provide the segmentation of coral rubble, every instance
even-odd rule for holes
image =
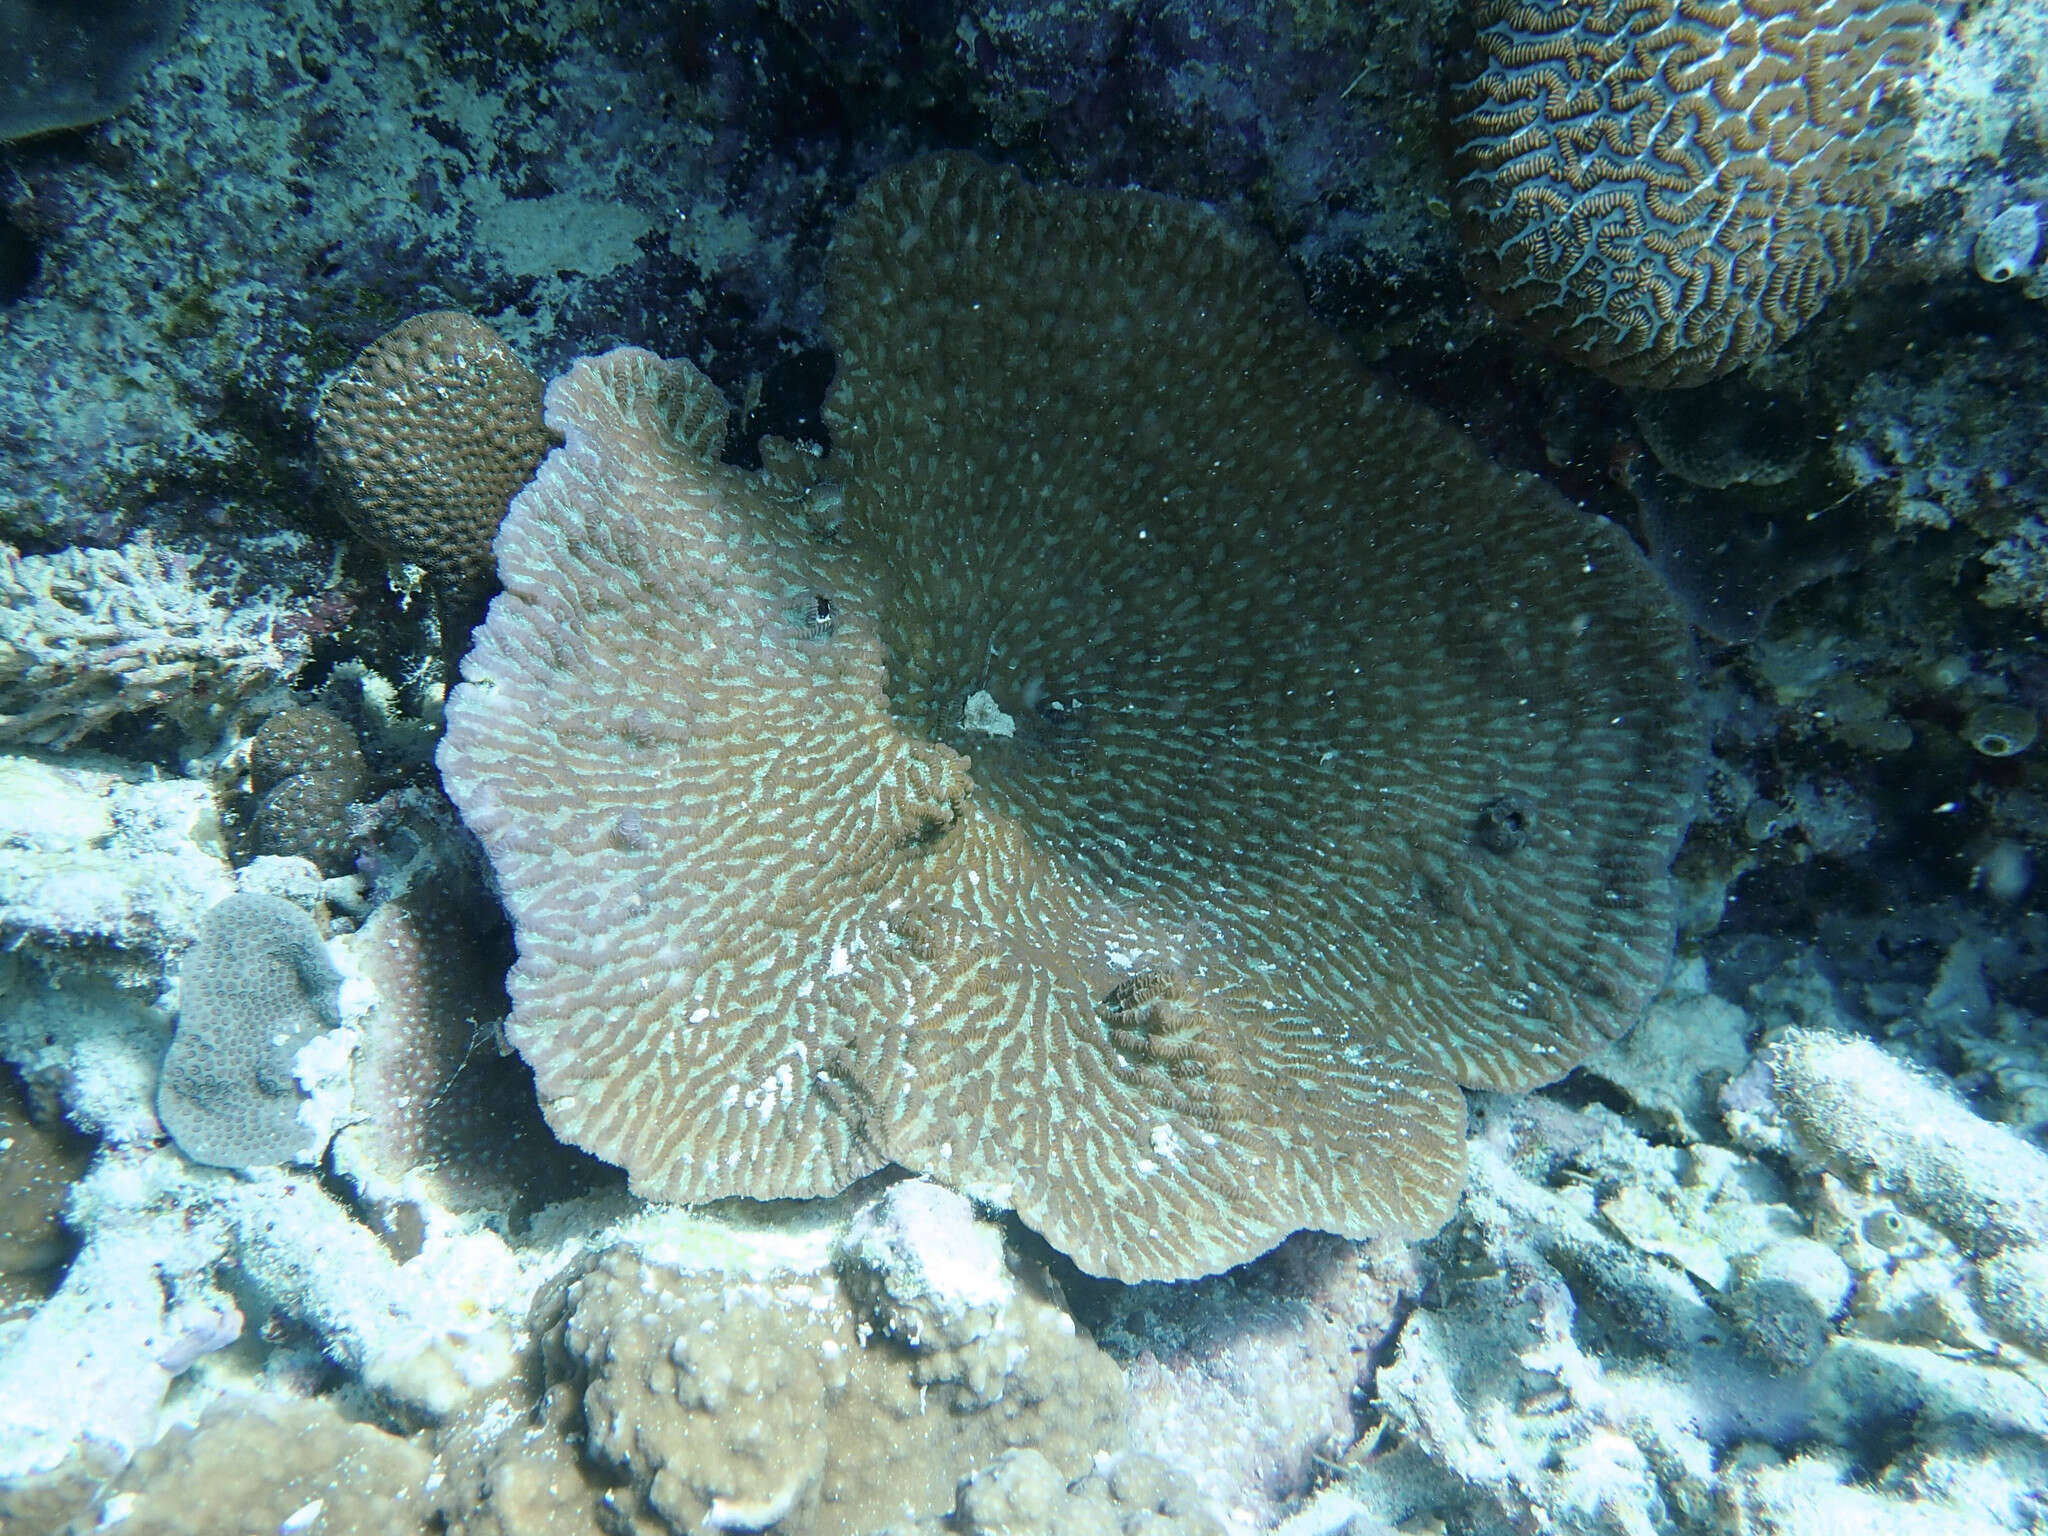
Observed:
[[[198,943],[186,957],[180,975],[180,1016],[162,1071],[157,1101],[160,1118],[181,1151],[198,1163],[241,1168],[317,1159],[327,1137],[311,1143],[300,1119],[299,1052],[318,1035],[340,1024],[334,998],[340,982],[315,924],[303,910],[275,896],[238,892],[206,914]]]
[[[50,556],[25,555],[0,545],[0,741],[68,746],[126,716],[154,713],[176,723],[200,749],[211,745],[260,695],[289,683],[305,659],[303,646],[293,638],[278,607],[261,599],[235,609],[196,580],[189,557],[165,551],[144,536],[117,550],[72,549]]]
[[[1775,1038],[1740,1077],[1676,1068],[1716,1105],[1674,1145],[1657,1146],[1637,1129],[1643,1098],[1575,1108],[1538,1099],[1484,1101],[1466,1211],[1438,1245],[1436,1291],[1407,1323],[1375,1386],[1376,1429],[1348,1457],[1330,1506],[1401,1522],[1433,1510],[1461,1531],[1627,1533],[1745,1529],[1811,1536],[1851,1529],[1992,1533],[2025,1530],[2044,1453],[2040,1358],[1994,1341],[1999,1306],[2028,1283],[2007,1284],[2001,1254],[2030,1254],[2047,1228],[2037,1207],[2042,1154],[1983,1123],[1869,1042],[1787,1022],[1842,1019],[1804,985],[1761,995],[1742,1031],[1764,1025]],[[1900,1431],[1852,1481],[1844,1453],[1888,1422]],[[1702,997],[1697,972],[1658,1008],[1674,1028]],[[1948,1242],[1930,1222],[1947,1222],[1964,1240]],[[1986,1240],[1986,1219],[2011,1236]]]

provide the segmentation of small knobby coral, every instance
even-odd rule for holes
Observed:
[[[1652,387],[1694,386],[1753,360],[1793,335],[1867,256],[1886,219],[1891,185],[1911,127],[1908,99],[1937,39],[1936,9],[1922,0],[1474,0],[1481,70],[1459,93],[1460,214],[1471,273],[1495,305],[1533,335],[1619,383]]]
[[[317,706],[287,705],[271,715],[252,739],[250,757],[251,784],[259,799],[254,825],[256,850],[264,854],[305,857],[329,872],[342,868],[350,845],[347,807],[369,788],[370,772],[353,729],[335,713]]]
[[[548,389],[549,419],[568,440],[515,503],[497,545],[504,586],[450,701],[441,764],[449,790],[490,854],[518,932],[509,1035],[532,1064],[550,1123],[661,1199],[822,1195],[889,1161],[1018,1212],[1087,1270],[1128,1279],[1200,1275],[1247,1259],[1295,1228],[1416,1233],[1441,1223],[1462,1183],[1463,1083],[1508,1089],[1548,1080],[1631,1021],[1667,967],[1674,921],[1668,870],[1698,752],[1684,625],[1623,535],[1502,471],[1425,410],[1370,383],[1314,324],[1272,252],[1204,209],[1150,196],[1041,191],[971,161],[941,157],[883,177],[862,196],[834,243],[829,288],[841,366],[827,409],[840,452],[826,465],[783,450],[760,475],[715,463],[727,410],[697,371],[629,349],[579,364]]]

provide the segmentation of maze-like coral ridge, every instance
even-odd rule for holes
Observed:
[[[1500,310],[1530,333],[1623,385],[1677,388],[1704,382],[1752,360],[1793,335],[1865,258],[1885,221],[1892,176],[1910,130],[1910,95],[1936,39],[1935,9],[1911,0],[1475,0],[1481,72],[1460,91],[1459,212],[1473,278]]]

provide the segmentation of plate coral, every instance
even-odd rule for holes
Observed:
[[[1461,1084],[1506,1088],[1548,1081],[1635,1019],[1666,971],[1674,926],[1669,868],[1699,756],[1685,627],[1624,536],[1488,463],[1450,427],[1358,373],[1262,246],[1201,207],[1156,197],[1043,190],[964,158],[934,158],[880,178],[846,219],[831,256],[834,458],[779,451],[761,475],[718,465],[726,407],[695,369],[627,349],[578,365],[549,389],[548,421],[566,437],[499,533],[500,596],[450,701],[442,775],[491,858],[519,936],[508,1035],[532,1064],[551,1125],[662,1200],[821,1195],[892,1162],[1014,1211],[1087,1270],[1128,1280],[1204,1275],[1258,1254],[1290,1231],[1423,1233],[1447,1217],[1463,1179]]]

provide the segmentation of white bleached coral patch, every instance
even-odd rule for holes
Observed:
[[[193,941],[204,912],[234,889],[211,791],[205,783],[88,767],[59,766],[27,756],[0,756],[0,941],[13,948],[25,941],[46,948],[99,944],[135,951],[178,951]]]

